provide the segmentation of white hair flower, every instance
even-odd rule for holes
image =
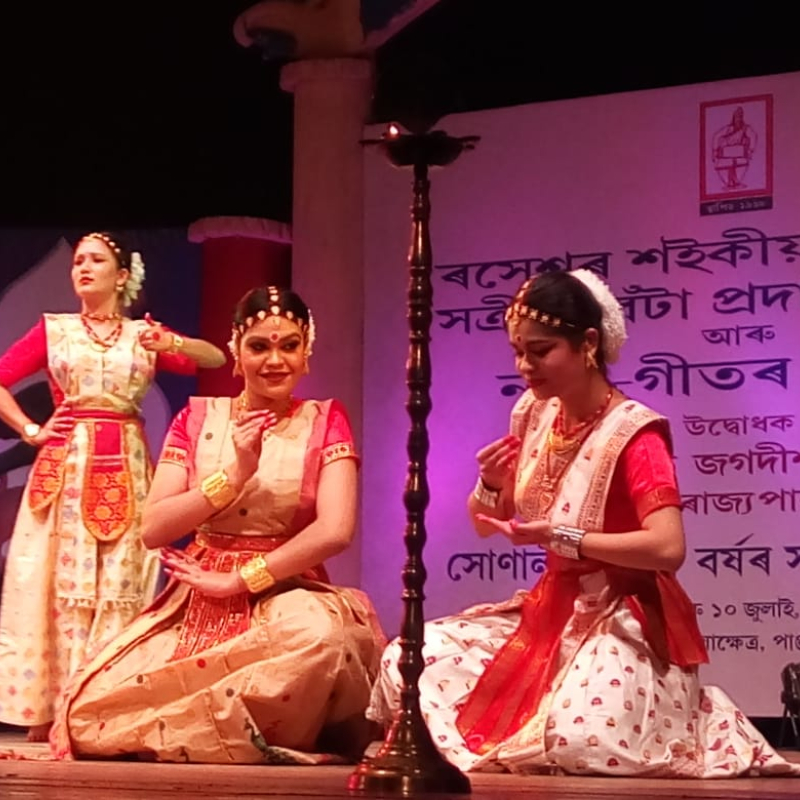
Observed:
[[[123,287],[122,297],[124,306],[129,307],[136,300],[144,282],[145,274],[144,263],[139,252],[133,251],[130,256],[130,261],[129,276]]]
[[[603,353],[606,363],[613,364],[618,360],[620,350],[627,338],[625,318],[622,307],[605,282],[595,273],[582,267],[569,273],[582,282],[589,290],[601,306],[602,312]]]
[[[313,345],[316,338],[316,328],[314,319],[310,309],[308,309],[308,325],[306,333],[306,358],[311,356],[313,349]]]

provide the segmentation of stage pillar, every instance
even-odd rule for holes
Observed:
[[[188,230],[189,241],[202,244],[202,261],[200,325],[199,334],[223,349],[228,354],[227,343],[230,338],[232,313],[237,302],[247,290],[256,286],[272,284],[287,287],[291,285],[292,233],[287,224],[265,219],[248,217],[207,217],[192,223]],[[229,365],[215,370],[201,370],[198,376],[198,395],[232,395],[241,390],[241,379],[232,377],[233,362],[229,355]]]
[[[363,388],[364,271],[363,256],[363,131],[370,104],[373,71],[370,60],[355,58],[333,58],[290,62],[281,69],[281,87],[294,95],[293,209],[292,216],[293,243],[292,264],[293,286],[312,308],[317,325],[318,336],[305,387],[313,397],[337,397],[344,403],[350,416],[359,449],[361,445]],[[360,584],[360,556],[355,558],[355,547],[335,562],[335,581]]]

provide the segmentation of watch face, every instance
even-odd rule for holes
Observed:
[[[41,429],[40,425],[33,423],[27,423],[23,428],[23,432],[26,438],[32,438],[38,435]]]

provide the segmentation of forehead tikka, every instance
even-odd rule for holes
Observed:
[[[278,328],[280,325],[281,309],[279,303],[279,292],[276,286],[267,286],[268,298],[270,304],[269,311],[272,318],[273,327]],[[291,313],[287,311],[286,317],[291,320],[293,316]]]
[[[261,309],[253,316],[247,317],[244,322],[238,325],[238,333],[243,334],[256,323],[270,319],[274,328],[280,328],[281,320],[284,318],[298,326],[302,331],[304,328],[302,321],[297,319],[293,312],[289,311],[281,314],[280,307],[274,306],[268,311]],[[278,336],[278,333],[271,333],[269,337]]]

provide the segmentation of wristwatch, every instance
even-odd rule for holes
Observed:
[[[25,424],[22,428],[22,440],[29,444],[33,444],[32,440],[41,432],[41,425],[31,422]]]

